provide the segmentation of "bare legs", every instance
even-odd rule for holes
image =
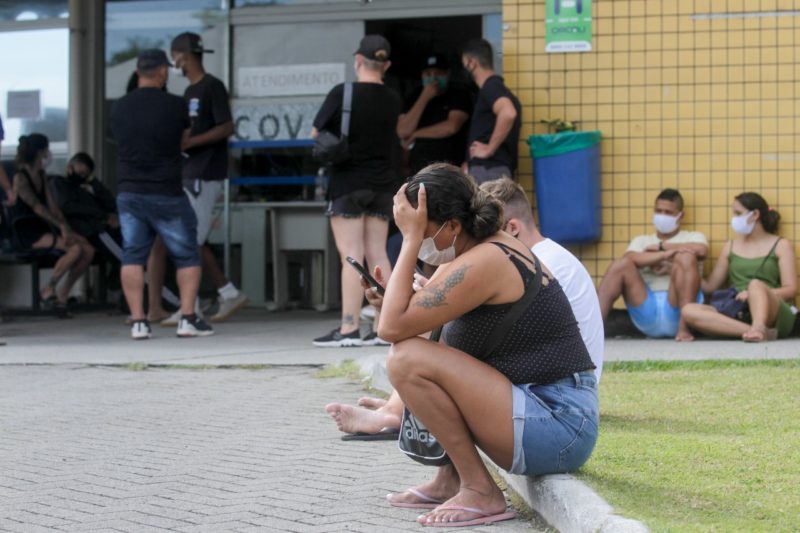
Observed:
[[[171,315],[162,307],[162,297],[161,293],[164,282],[166,267],[166,259],[167,253],[166,248],[160,236],[156,236],[148,258],[147,266],[148,284],[148,311],[147,318],[152,322],[157,322]]]
[[[364,291],[361,285],[360,276],[346,261],[346,257],[350,256],[363,263],[365,256],[370,269],[374,269],[376,265],[381,267],[385,280],[390,276],[391,269],[386,250],[386,241],[388,233],[388,221],[375,217],[362,216],[357,217],[331,216],[330,221],[337,248],[342,262],[341,275],[342,307],[341,334],[348,334],[358,329],[358,319],[364,295]]]
[[[144,284],[144,268],[140,265],[123,265],[121,271],[122,286],[131,312],[132,320],[144,320],[143,294]],[[181,304],[181,315],[191,315],[194,311],[194,304],[199,286],[201,273],[200,266],[195,266],[177,269],[177,280],[180,292]]]
[[[758,280],[752,280],[748,286],[747,293],[747,298],[752,318],[752,324],[748,324],[721,314],[713,306],[690,303],[682,308],[682,315],[685,319],[688,326],[709,335],[714,336],[741,338],[746,341],[757,342],[775,338],[775,332],[768,329],[775,326],[777,319],[780,301],[764,283]]]
[[[629,257],[623,256],[612,263],[603,277],[598,292],[603,320],[607,318],[613,304],[619,296],[623,296],[627,304],[633,306],[641,305],[647,299],[647,287],[639,272],[635,263]]]
[[[696,257],[693,253],[677,253],[673,259],[668,298],[671,305],[679,309],[688,304],[696,301],[701,282]],[[675,339],[677,341],[694,341],[693,337],[682,313]]]
[[[393,345],[387,363],[390,380],[409,409],[437,436],[449,455],[460,480],[458,492],[442,506],[455,505],[478,508],[492,514],[504,512],[506,508],[504,496],[492,479],[478,454],[476,444],[498,465],[507,469],[511,467],[513,452],[513,438],[511,384],[503,375],[487,365],[457,350],[420,338],[411,338]],[[420,521],[431,522],[471,520],[476,515],[467,511],[440,509],[421,517]],[[428,485],[429,496],[434,497],[433,490],[438,487]]]
[[[54,234],[46,234],[32,245],[34,249],[48,248],[55,241],[54,248],[66,252],[56,262],[49,284],[41,292],[41,298],[46,299],[55,295],[61,303],[66,302],[70,291],[75,282],[85,273],[93,259],[95,250],[86,239],[78,235],[71,235],[69,241],[61,237],[56,238]],[[68,278],[56,294],[56,287],[65,274]]]

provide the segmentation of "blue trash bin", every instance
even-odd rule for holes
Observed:
[[[600,131],[583,132],[564,132],[555,134],[530,136],[528,141],[534,165],[534,181],[540,227],[543,235],[557,242],[577,244],[595,242],[600,239],[602,230],[600,182]]]

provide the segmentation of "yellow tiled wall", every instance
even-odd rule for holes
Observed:
[[[781,215],[780,234],[796,243],[797,212],[800,207],[800,190],[797,185],[800,156],[800,14],[791,12],[800,6],[791,0],[598,0],[593,3],[593,51],[585,53],[545,53],[545,0],[503,0],[503,69],[507,84],[519,96],[524,108],[520,151],[519,180],[527,190],[532,190],[532,163],[525,140],[529,135],[548,131],[538,120],[559,118],[579,121],[579,130],[602,130],[602,206],[603,236],[600,243],[573,248],[598,283],[612,259],[623,254],[632,236],[655,231],[650,222],[654,198],[663,187],[678,187],[686,201],[685,225],[704,232],[711,242],[711,256],[715,261],[725,241],[732,238],[730,205],[735,195],[748,189],[761,193]]]

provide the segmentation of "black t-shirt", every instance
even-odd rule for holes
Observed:
[[[111,117],[112,134],[118,145],[118,192],[166,195],[182,195],[182,167],[181,142],[184,130],[190,126],[186,105],[182,98],[164,92],[155,88],[139,88],[123,97],[114,104]]]
[[[351,157],[346,161],[332,167],[329,197],[333,199],[358,189],[369,189],[394,193],[399,186],[399,165],[401,149],[396,131],[398,118],[402,107],[402,100],[394,90],[384,85],[375,83],[354,83],[348,143]],[[343,92],[343,84],[339,84],[330,91],[317,114],[313,124],[317,130],[328,130],[336,135],[340,135]]]
[[[201,80],[186,89],[184,95],[191,123],[191,136],[204,133],[218,125],[232,121],[232,116],[228,93],[222,81],[209,74],[205,74]],[[226,178],[228,171],[228,143],[226,138],[216,143],[194,147],[188,150],[189,159],[184,162],[184,179],[191,180],[199,179],[206,180],[222,180]]]
[[[496,117],[493,111],[493,106],[499,98],[506,97],[510,99],[517,111],[517,116],[510,132],[492,157],[488,159],[472,159],[471,163],[490,167],[503,165],[507,166],[512,170],[516,170],[518,153],[518,144],[521,125],[522,108],[517,98],[505,85],[502,77],[495,75],[487,79],[479,91],[470,126],[468,140],[468,144],[477,141],[488,144],[496,123]]]
[[[450,137],[438,139],[416,139],[409,155],[410,171],[414,174],[432,162],[448,162],[458,166],[465,160],[467,135],[470,121],[466,121],[458,132]],[[433,98],[426,106],[420,118],[417,129],[433,125],[447,120],[451,111],[462,111],[468,115],[471,113],[473,105],[469,93],[461,88],[449,86],[446,92]],[[407,100],[404,112],[408,112],[413,106],[422,92],[422,87],[418,87]]]

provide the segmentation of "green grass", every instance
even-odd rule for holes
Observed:
[[[337,365],[329,365],[318,371],[315,376],[318,378],[326,379],[333,378],[345,378],[354,381],[362,381],[362,377],[360,373],[360,367],[352,360],[348,359],[343,361]]]
[[[592,457],[578,475],[602,495],[621,515],[643,521],[654,531],[798,531],[800,524],[800,360],[781,361],[718,361],[614,363],[605,366],[600,389],[601,407],[601,428],[599,441]]]

